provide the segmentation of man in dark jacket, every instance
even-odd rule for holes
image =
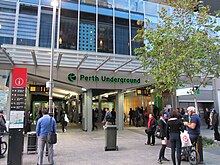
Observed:
[[[219,119],[219,115],[216,111],[215,109],[212,109],[211,113],[213,113],[212,121],[212,125],[214,130],[214,140],[216,140],[220,141],[220,135],[218,131]]]
[[[6,121],[3,115],[3,110],[0,110],[0,136],[3,135],[3,134],[6,130],[7,133],[6,122]],[[5,156],[1,155],[2,152],[1,151],[1,146],[0,148],[0,153],[1,157],[0,155],[0,158],[2,158]],[[2,141],[2,137],[0,137],[0,144]]]

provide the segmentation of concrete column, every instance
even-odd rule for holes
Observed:
[[[83,109],[82,124],[82,129],[86,131],[91,132],[92,130],[92,90],[88,90],[84,93],[83,104]]]
[[[98,111],[99,109],[98,114],[99,116],[98,121],[100,121],[101,123],[102,117],[102,111],[101,100],[101,96],[98,96]]]
[[[123,130],[124,128],[124,94],[120,91],[119,90],[116,96],[116,124],[118,128],[118,130]]]

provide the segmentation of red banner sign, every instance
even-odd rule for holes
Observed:
[[[27,83],[27,68],[13,68],[12,75],[12,87],[26,87]]]

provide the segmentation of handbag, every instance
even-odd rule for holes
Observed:
[[[57,134],[51,131],[53,130],[51,130],[52,124],[52,116],[50,119],[50,128],[49,126],[50,131],[48,133],[47,140],[49,144],[56,144],[57,142]]]
[[[148,134],[152,132],[152,128],[146,128],[145,131],[146,134]]]
[[[64,119],[68,124],[69,122],[69,120],[66,114],[65,113]]]
[[[191,140],[190,140],[189,136],[188,131],[184,130],[184,132],[181,132],[180,136],[182,145],[182,147],[187,147],[192,146]]]

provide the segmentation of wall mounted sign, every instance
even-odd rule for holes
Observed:
[[[82,81],[97,82],[103,82],[118,83],[123,83],[121,84],[125,83],[138,84],[140,83],[140,77],[139,79],[125,78],[115,77],[111,76],[113,77],[103,76],[94,76],[96,75],[89,76],[83,75],[79,75],[79,79],[77,80]],[[68,79],[69,81],[74,82],[77,78],[75,74],[74,73],[70,73],[69,75],[68,73]]]

